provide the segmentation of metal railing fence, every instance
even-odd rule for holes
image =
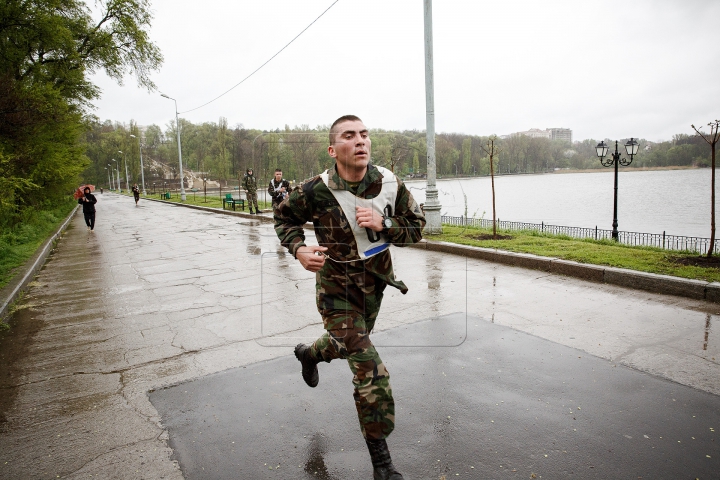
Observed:
[[[707,252],[710,242],[710,238],[671,235],[664,232],[660,234],[637,232],[630,232],[620,231],[618,237],[619,243],[636,246],[646,246],[679,251],[690,251],[700,253]],[[516,231],[535,231],[555,235],[565,235],[572,238],[601,240],[605,239],[612,240],[612,230],[593,228],[578,227],[546,224],[543,222],[539,224],[532,223],[497,220],[497,228],[501,230]],[[492,228],[492,220],[483,218],[480,219],[469,217],[441,216],[442,223],[455,226],[468,226],[486,228]],[[716,239],[714,251],[719,251],[720,239]]]

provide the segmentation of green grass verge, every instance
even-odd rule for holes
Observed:
[[[62,223],[77,203],[73,199],[69,199],[51,210],[38,211],[34,210],[28,210],[24,212],[22,221],[13,227],[2,226],[0,232],[0,288],[6,286],[18,272],[18,267],[22,266],[35,254],[38,249]]]
[[[181,202],[179,193],[173,192],[170,199],[160,198],[160,193],[152,194],[148,194],[146,198],[161,200],[169,202],[174,202],[202,206],[212,208],[222,208],[222,198],[216,195],[208,195],[207,198],[200,192],[194,194],[191,192],[186,192],[186,202]],[[263,210],[271,210],[272,208],[271,202],[264,202],[259,200],[257,205]],[[126,194],[122,194],[132,198],[132,194]],[[248,212],[247,205],[244,211]],[[237,206],[237,211],[243,211],[238,208]],[[146,197],[141,196],[141,200]],[[231,206],[227,208],[231,210]]]
[[[454,243],[557,258],[584,263],[624,268],[640,271],[708,281],[720,281],[720,268],[711,268],[688,265],[680,265],[672,260],[678,257],[698,257],[697,253],[671,251],[649,247],[635,247],[618,244],[611,240],[598,241],[586,239],[582,240],[564,236],[550,235],[532,231],[498,231],[499,234],[510,235],[513,239],[501,240],[477,240],[472,237],[482,234],[492,234],[492,229],[443,225],[443,234],[428,236],[429,240],[445,241]]]

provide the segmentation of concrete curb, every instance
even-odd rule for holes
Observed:
[[[154,199],[146,197],[142,197],[141,200],[147,200],[155,202],[187,208],[219,214],[242,217],[242,218],[255,219],[262,222],[269,223],[274,223],[274,218],[265,216],[247,213],[243,211],[237,212],[239,211],[226,210],[221,208],[207,207],[189,204],[185,204],[177,202],[171,202],[158,199]]]
[[[3,303],[0,307],[0,321],[4,321],[12,304],[26,288],[39,269],[44,265],[47,258],[51,251],[55,241],[63,232],[78,210],[79,206],[77,204],[58,229],[53,233],[27,262],[19,268],[18,274],[14,276],[8,284],[0,290],[0,299]]]
[[[410,247],[465,256],[473,258],[573,277],[595,282],[609,284],[652,292],[720,303],[720,283],[695,280],[618,268],[576,262],[554,258],[456,244],[423,239]]]

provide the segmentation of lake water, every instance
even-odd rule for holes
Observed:
[[[612,230],[614,171],[609,168],[604,172],[500,176],[495,178],[497,217],[502,220],[595,228]],[[620,169],[618,185],[618,230],[629,231],[703,237],[710,237],[710,212],[711,169],[698,169],[655,171],[637,171]],[[461,179],[438,179],[437,184],[442,215],[461,216],[465,211],[464,193],[467,197],[467,216],[492,218],[492,203],[491,182],[489,177]],[[425,182],[409,181],[407,185],[418,203],[425,202]],[[716,208],[720,205],[716,197]]]

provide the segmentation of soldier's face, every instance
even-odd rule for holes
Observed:
[[[275,179],[276,181],[280,181],[282,178],[282,172],[276,172],[274,173]]]
[[[368,135],[368,131],[364,124],[360,121],[346,121],[336,126],[338,132],[335,136],[334,143],[328,147],[328,153],[332,157],[345,169],[357,170],[366,168],[369,162],[370,158],[371,141]]]

